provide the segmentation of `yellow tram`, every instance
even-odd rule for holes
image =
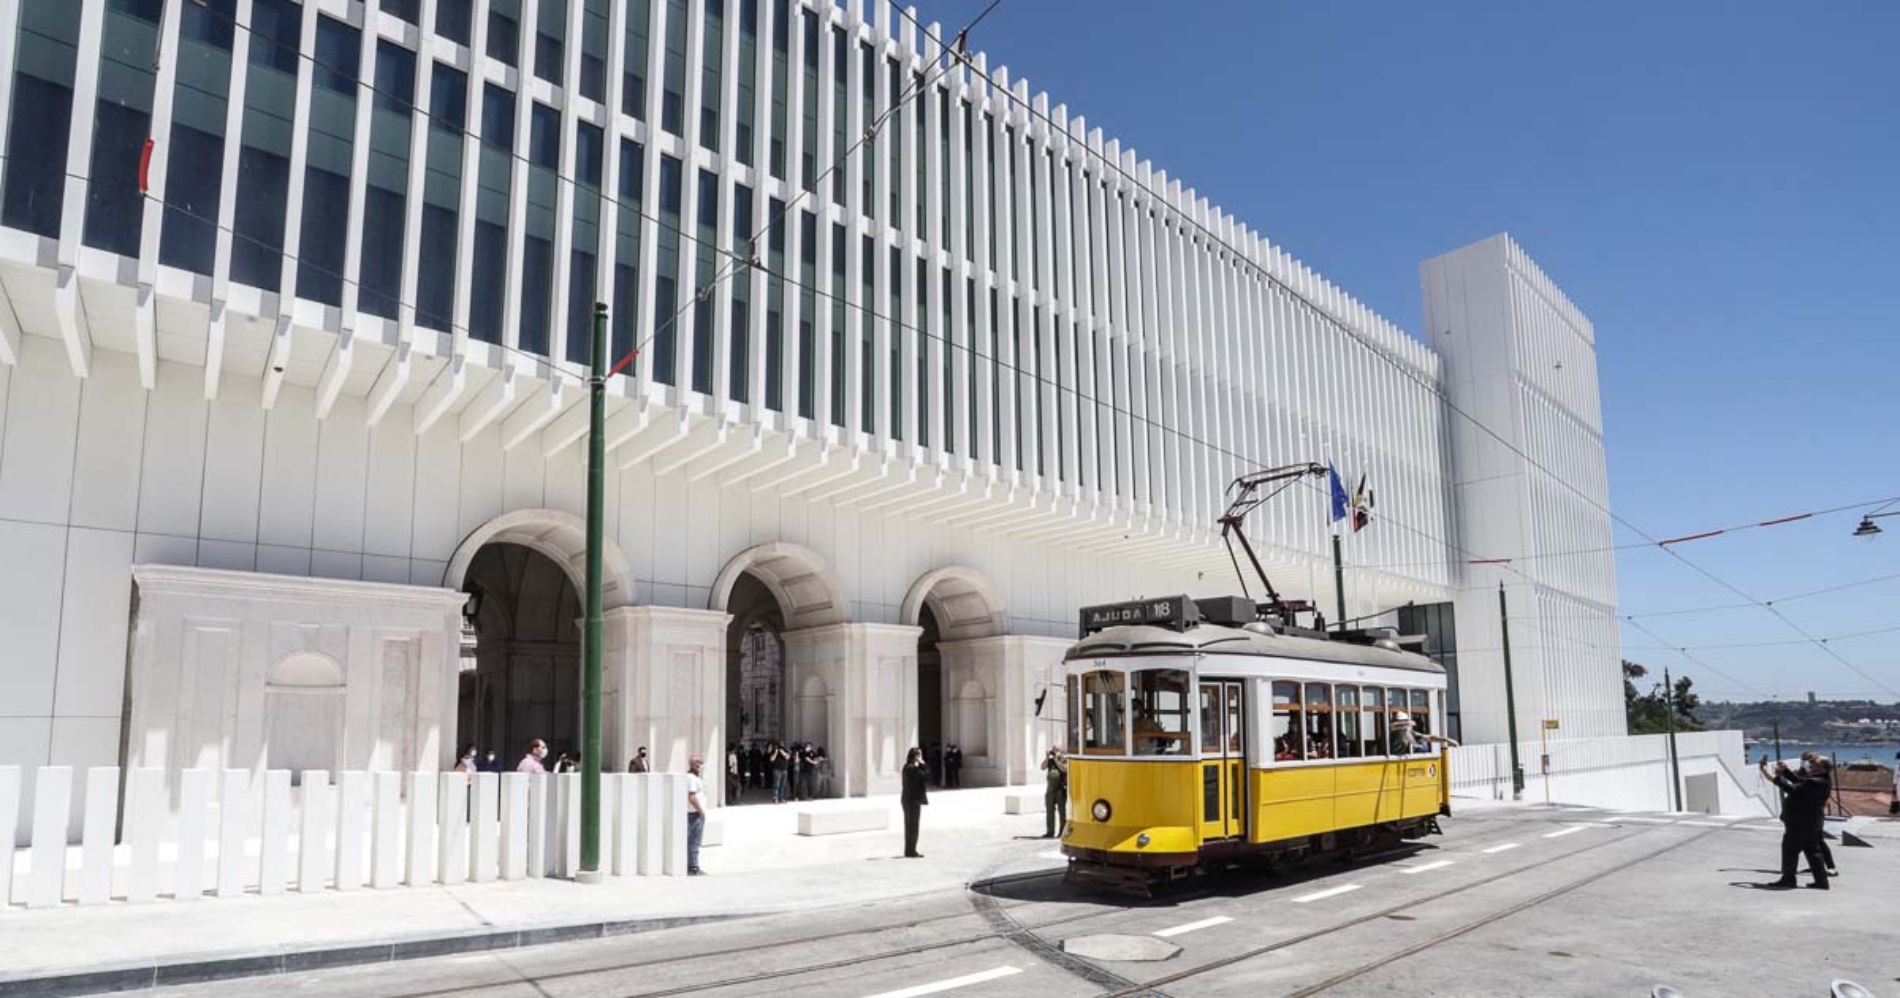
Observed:
[[[1437,832],[1437,818],[1450,813],[1444,739],[1436,737],[1444,713],[1445,671],[1429,658],[1403,648],[1389,629],[1321,631],[1288,626],[1266,606],[1235,598],[1193,601],[1181,596],[1086,608],[1081,638],[1065,657],[1071,825],[1062,842],[1073,879],[1142,886],[1238,861],[1283,864],[1319,854],[1376,848]]]

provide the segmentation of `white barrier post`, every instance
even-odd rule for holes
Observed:
[[[531,878],[545,878],[549,872],[549,841],[548,830],[549,816],[552,810],[549,798],[550,776],[541,773],[529,774],[529,807],[526,843],[527,851],[527,876]]]
[[[567,773],[555,776],[559,786],[559,818],[555,840],[558,854],[558,876],[565,879],[573,879],[579,871],[580,833],[580,775],[576,773]]]
[[[400,774],[392,772],[378,772],[373,775],[373,807],[372,886],[382,889],[400,885],[402,869],[402,818],[400,794]]]
[[[500,877],[504,880],[517,880],[526,876],[528,865],[529,778],[527,774],[513,772],[500,774],[501,798],[500,862]]]
[[[241,896],[247,886],[248,876],[246,849],[250,825],[250,783],[248,770],[224,769],[222,775],[219,796],[218,864],[215,880],[215,893],[221,897]]]
[[[410,886],[421,886],[435,882],[436,870],[437,828],[436,824],[438,775],[430,772],[411,772],[406,775],[408,798],[408,865],[406,883]]]
[[[0,841],[5,843],[4,862],[0,862],[0,911],[11,905],[14,854],[12,837],[17,826],[21,778],[21,769],[18,765],[0,766]]]
[[[302,777],[303,805],[300,835],[298,890],[304,894],[322,890],[331,869],[327,838],[331,821],[329,772],[324,770],[306,770]]]
[[[28,908],[57,907],[62,900],[68,818],[71,797],[72,769],[68,766],[40,766],[36,773],[29,873],[26,900]]]
[[[469,783],[467,774],[452,771],[440,774],[438,801],[438,880],[446,886],[465,882],[469,871],[467,806]]]
[[[661,838],[663,845],[662,872],[670,877],[686,875],[685,778],[678,774],[666,774],[659,777],[662,799],[660,810]]]
[[[658,774],[636,774],[630,778],[636,786],[637,810],[637,846],[638,852],[637,873],[642,876],[656,876],[662,873],[663,835],[661,826],[662,816],[662,779]]]
[[[142,768],[132,773],[132,782],[128,790],[127,830],[130,841],[130,865],[126,899],[132,903],[155,900],[157,890],[159,850],[165,830],[166,772],[160,768]]]
[[[117,767],[88,768],[83,818],[82,855],[76,898],[79,904],[100,904],[110,900],[114,867],[114,842],[118,813],[118,789],[119,771]],[[10,867],[12,858],[11,844],[9,840],[2,859]],[[0,836],[11,834],[4,828],[0,828]]]
[[[612,844],[612,874],[623,877],[636,875],[638,864],[637,854],[638,842],[638,795],[642,789],[633,776],[626,774],[614,774],[611,779],[615,787],[611,814]],[[603,824],[608,824],[604,817]]]
[[[262,822],[260,839],[259,894],[265,896],[281,894],[285,890],[290,866],[289,842],[291,801],[290,772],[286,770],[269,770],[264,773]]]
[[[494,881],[498,873],[498,774],[488,772],[473,774],[473,797],[471,813],[472,836],[470,880],[479,883]]]
[[[179,901],[197,901],[202,897],[204,886],[204,864],[206,837],[206,811],[211,799],[214,770],[188,769],[180,772],[180,805],[177,822],[177,850],[173,880],[173,898]]]
[[[353,890],[361,887],[364,880],[364,841],[367,828],[367,810],[369,802],[369,780],[367,771],[345,771],[338,776],[338,812],[335,885],[337,890]]]

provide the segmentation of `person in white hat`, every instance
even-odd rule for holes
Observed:
[[[1457,747],[1459,743],[1452,739],[1416,730],[1417,726],[1410,714],[1404,711],[1397,711],[1392,715],[1390,755],[1406,755],[1429,752],[1432,742],[1449,747]]]

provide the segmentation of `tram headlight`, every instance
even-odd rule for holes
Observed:
[[[1110,804],[1104,799],[1098,799],[1092,804],[1091,813],[1095,821],[1105,823],[1110,819],[1112,812]]]
[[[1139,834],[1136,839],[1136,844],[1138,848],[1144,848],[1151,843],[1150,835],[1144,832]]]

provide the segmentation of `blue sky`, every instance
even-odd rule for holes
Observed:
[[[1161,4],[1072,0],[1005,0],[973,34],[972,45],[1248,222],[1408,330],[1420,330],[1419,260],[1508,229],[1594,322],[1598,339],[1613,508],[1658,538],[1900,494],[1900,66],[1900,5],[1891,2],[1666,4],[1380,3],[1203,2]],[[1682,545],[1681,553],[1754,597],[1768,599],[1900,572],[1900,516],[1876,542],[1850,540],[1855,513]],[[1900,696],[1900,632],[1833,644],[1869,681],[1809,644],[1698,651],[1699,665],[1626,628],[1627,657],[1688,672],[1710,694]],[[1618,555],[1622,611],[1635,613],[1738,602],[1735,595],[1653,548]],[[1840,635],[1900,624],[1900,579],[1783,604],[1784,613],[1815,635]],[[1671,646],[1798,641],[1798,635],[1764,610],[1751,609],[1646,620]],[[970,20],[986,0],[938,0],[919,9],[950,32]]]

